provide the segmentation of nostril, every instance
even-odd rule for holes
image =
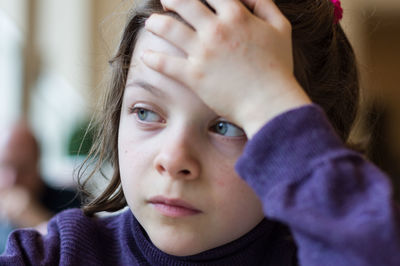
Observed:
[[[157,167],[159,172],[164,172],[165,170],[165,169],[162,165],[158,165],[158,167]]]
[[[189,175],[190,173],[190,171],[188,170],[182,170],[181,173],[185,175]]]

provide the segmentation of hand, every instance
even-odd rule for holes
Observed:
[[[246,4],[254,11],[254,15],[238,0],[210,0],[206,1],[216,10],[216,15],[198,0],[161,0],[164,7],[179,14],[189,25],[181,22],[168,15],[153,14],[147,21],[145,29],[168,41],[184,52],[187,56],[183,58],[154,51],[147,51],[142,57],[145,64],[151,68],[181,83],[196,92],[205,103],[218,114],[230,120],[243,128],[249,138],[268,121],[280,113],[311,102],[296,80],[293,73],[293,66],[291,32],[291,25],[272,0],[246,0]]]
[[[38,201],[25,189],[21,187],[14,187],[16,186],[0,190],[0,218],[5,219],[9,221],[16,226],[21,227],[33,227],[38,225],[46,221],[51,217],[51,213],[44,209]]]

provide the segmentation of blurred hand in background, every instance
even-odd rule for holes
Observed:
[[[4,248],[4,244],[8,235],[13,229],[24,227],[36,227],[40,229],[42,233],[45,233],[46,223],[55,213],[67,208],[76,207],[80,207],[80,200],[72,190],[53,188],[46,183],[41,176],[39,167],[40,155],[40,151],[38,143],[27,123],[23,121],[19,121],[10,127],[0,132],[0,253]]]

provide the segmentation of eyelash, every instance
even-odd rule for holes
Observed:
[[[154,111],[148,108],[140,107],[137,106],[129,108],[129,112],[135,115],[141,124],[142,123],[165,123],[165,120],[161,117],[163,116],[159,115],[157,111]],[[148,122],[141,119],[140,119],[138,111],[145,111],[156,115],[160,117],[161,119],[161,121],[152,122]]]
[[[212,132],[221,136],[231,138],[242,138],[246,136],[245,132],[239,127],[235,125],[224,120],[217,120],[210,128],[211,131],[212,129]],[[235,133],[242,134],[237,136],[231,135],[232,136],[220,134],[217,131],[219,126],[221,126],[221,124],[227,128],[224,129],[226,129],[225,133],[227,133],[229,129],[233,130]]]
[[[242,129],[235,125],[224,120],[216,120],[213,125],[209,128],[213,133],[223,137],[234,139],[234,138],[238,139],[240,138],[247,137],[245,133]],[[130,113],[134,114],[141,124],[142,123],[146,124],[159,123],[165,123],[165,120],[161,117],[163,116],[159,115],[157,111],[151,110],[153,109],[138,106],[134,106],[129,108],[129,113]],[[225,123],[223,124],[230,128],[234,127],[233,130],[240,131],[242,132],[242,135],[236,136],[226,136],[217,132],[217,127],[222,124],[220,123]],[[162,119],[160,122],[156,121],[157,122],[148,122],[141,119],[140,119],[138,111],[145,111],[156,115]]]

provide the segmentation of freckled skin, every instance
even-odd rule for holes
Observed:
[[[234,41],[230,43],[230,47],[233,51],[234,50],[239,47],[239,42],[238,41]]]
[[[215,41],[220,42],[224,42],[228,40],[229,40],[229,38],[226,31],[224,26],[222,25],[216,25],[214,32]]]
[[[222,180],[218,180],[217,183],[220,187],[224,187],[225,186],[225,182]]]

